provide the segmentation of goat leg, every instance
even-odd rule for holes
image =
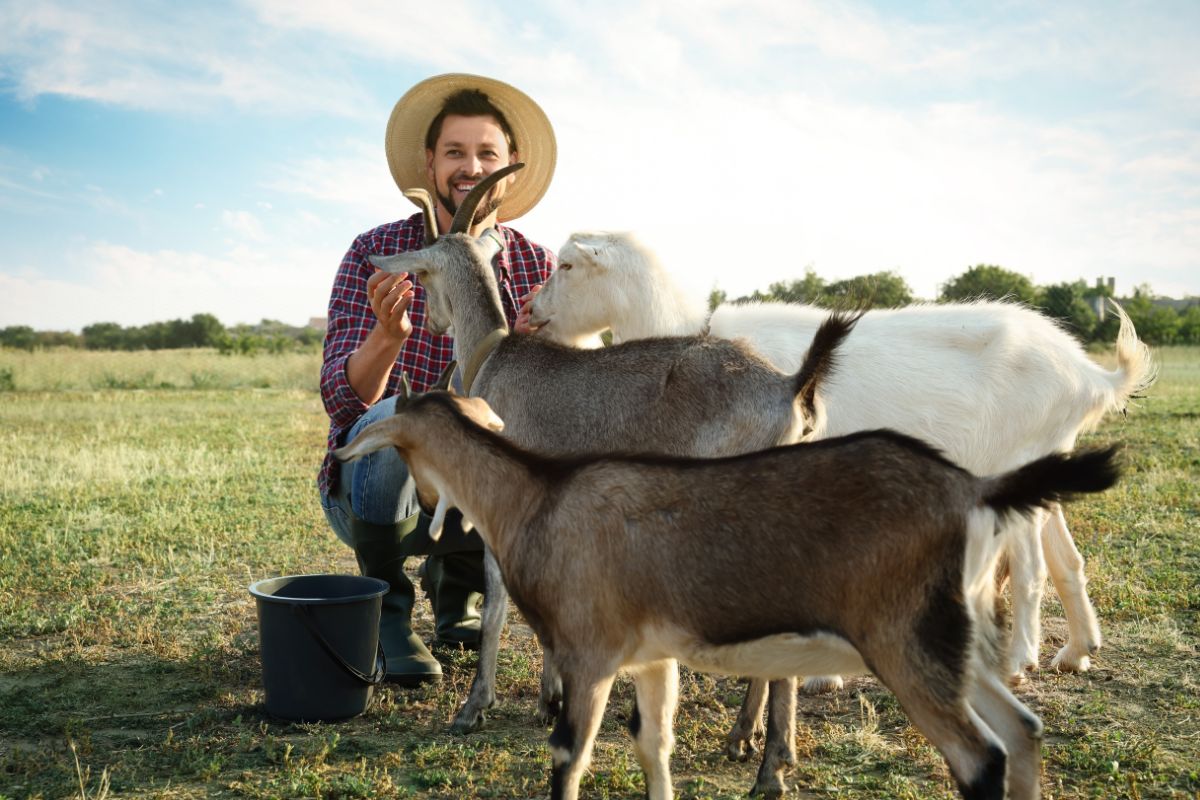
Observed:
[[[765,733],[762,718],[767,696],[767,684],[765,680],[755,678],[749,680],[746,696],[734,725],[727,738],[726,753],[730,760],[743,761],[758,750],[755,741],[756,737]]]
[[[1006,545],[1009,557],[1013,626],[1008,665],[1012,681],[1021,681],[1027,670],[1037,670],[1040,639],[1040,606],[1048,571],[1042,550],[1040,531],[1046,515],[1039,509],[1031,519],[1013,519],[1005,528]]]
[[[645,665],[632,673],[636,690],[636,699],[629,723],[630,731],[634,738],[636,755],[645,775],[647,800],[670,800],[673,796],[669,762],[674,743],[673,724],[678,698],[678,664],[673,658]]]
[[[478,730],[485,721],[485,711],[496,704],[496,673],[499,642],[506,618],[508,597],[497,562],[490,549],[485,547],[484,558],[485,589],[481,623],[481,641],[476,672],[468,697],[451,725],[451,733],[464,734]]]
[[[763,750],[763,759],[751,794],[768,798],[782,797],[787,788],[783,778],[785,769],[795,764],[796,677],[769,682],[769,700],[767,718],[766,738]]]
[[[562,682],[551,653],[543,646],[543,664],[537,714],[537,719],[541,725],[550,725],[560,713],[563,687]]]
[[[1070,534],[1061,506],[1054,505],[1041,532],[1042,546],[1053,584],[1061,601],[1068,624],[1068,641],[1053,658],[1051,666],[1058,671],[1083,672],[1090,668],[1090,657],[1101,645],[1102,639],[1095,611],[1086,593],[1087,580],[1084,571],[1084,561]]]

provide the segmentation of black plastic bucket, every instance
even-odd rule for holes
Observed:
[[[391,588],[384,580],[352,575],[317,574],[279,577],[255,582],[248,589],[256,599],[266,708],[271,716],[308,722],[344,719],[363,713],[369,703],[375,686],[381,682],[387,670],[379,643],[379,624],[383,595]]]

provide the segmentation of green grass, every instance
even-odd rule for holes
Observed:
[[[0,508],[0,798],[199,797],[258,798],[547,797],[547,731],[533,722],[540,657],[527,629],[514,611],[500,659],[500,699],[481,734],[450,736],[447,725],[469,685],[475,663],[470,653],[451,656],[442,686],[409,692],[386,687],[363,716],[338,724],[292,725],[264,715],[255,610],[246,586],[257,579],[296,572],[354,572],[353,557],[328,530],[316,501],[314,476],[323,454],[326,420],[315,390],[319,356],[225,357],[204,353],[0,353]],[[1200,680],[1196,666],[1200,613],[1200,348],[1163,349],[1161,380],[1127,417],[1107,420],[1085,443],[1125,442],[1128,477],[1114,490],[1068,509],[1107,641],[1087,675],[1038,674],[1018,691],[1046,723],[1044,795],[1055,798],[1200,798]],[[808,798],[949,798],[954,796],[941,759],[909,725],[891,696],[870,679],[855,679],[839,697],[800,700],[799,763],[788,778]],[[755,765],[726,762],[721,747],[742,693],[735,681],[684,672],[673,765],[677,795],[695,800],[742,797],[753,781]],[[641,798],[644,784],[623,725],[633,697],[628,683],[618,681],[583,795],[593,798]],[[1051,592],[1044,608],[1043,668],[1064,638],[1062,612]],[[431,632],[427,603],[420,603],[419,631]]]

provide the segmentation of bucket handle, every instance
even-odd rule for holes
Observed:
[[[377,644],[377,654],[374,671],[371,675],[367,675],[345,660],[343,656],[337,652],[322,634],[318,628],[308,605],[302,604],[291,604],[292,610],[330,657],[352,676],[368,686],[377,686],[383,681],[386,674],[386,659],[381,640]]]

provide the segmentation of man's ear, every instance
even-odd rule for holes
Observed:
[[[436,192],[436,187],[433,168],[434,152],[432,149],[426,148],[425,152],[426,158],[426,172],[429,185],[434,187]]]

